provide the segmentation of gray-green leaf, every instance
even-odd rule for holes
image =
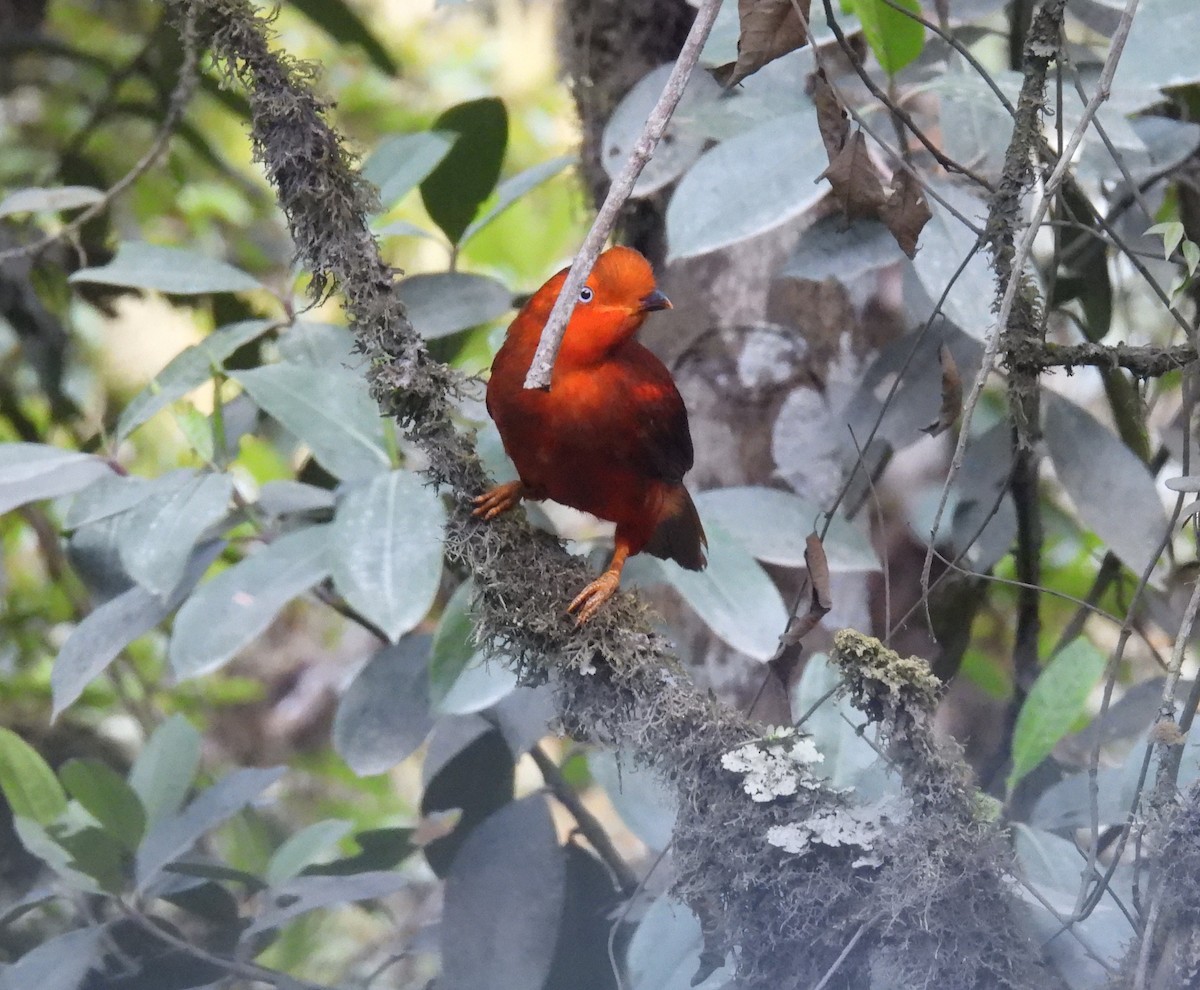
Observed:
[[[156,291],[179,295],[188,295],[255,290],[264,288],[256,278],[229,264],[186,249],[133,241],[120,243],[116,256],[107,265],[82,269],[69,276],[70,283],[93,283]]]
[[[129,575],[141,586],[161,597],[166,597],[180,583],[196,543],[207,530],[223,519],[228,511],[233,489],[232,478],[223,474],[205,473],[196,478],[181,478],[181,483],[174,489],[143,500],[122,517],[120,536],[121,561]]]
[[[777,588],[762,568],[735,538],[717,524],[705,523],[708,540],[708,565],[706,570],[697,572],[685,570],[669,560],[659,564],[667,580],[680,594],[701,619],[727,644],[757,660],[765,661],[773,655],[787,621],[787,611]]]
[[[83,489],[99,478],[112,473],[107,463],[97,456],[35,443],[0,444],[0,515],[27,503],[66,495]]]
[[[202,341],[183,350],[159,372],[151,383],[128,404],[119,417],[117,427],[117,439],[122,440],[157,413],[207,381],[213,376],[215,366],[219,367],[236,350],[268,331],[276,323],[268,320],[248,320],[220,327]]]
[[[413,326],[425,339],[434,339],[450,335],[495,319],[512,309],[512,295],[502,283],[485,276],[458,272],[413,275],[397,285],[397,292],[404,303]]]
[[[394,642],[420,622],[434,602],[442,572],[442,546],[446,517],[440,498],[416,475],[403,469],[376,476],[365,485],[350,492],[340,501],[333,525],[330,564],[334,584],[351,605],[376,624]]]
[[[705,254],[747,239],[778,226],[810,209],[827,193],[817,179],[829,164],[813,110],[807,110],[773,119],[725,141],[705,153],[681,180],[669,204],[666,223],[671,258],[679,258]]]
[[[213,671],[224,664],[269,626],[277,613],[291,600],[328,576],[329,526],[312,526],[280,538],[202,585],[181,608],[176,619],[169,649],[170,665],[178,678],[189,678]]]
[[[382,420],[360,377],[339,368],[321,368],[285,362],[252,370],[232,372],[231,377],[243,386],[257,404],[309,447],[316,458],[327,470],[344,480],[359,480],[386,471],[391,465],[384,445]]]

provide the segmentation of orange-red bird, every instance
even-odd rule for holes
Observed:
[[[580,294],[555,363],[549,392],[522,388],[543,328],[567,276],[564,268],[537,291],[514,320],[495,359],[487,389],[487,407],[521,480],[497,486],[475,499],[475,515],[489,520],[516,505],[521,498],[553,500],[616,523],[614,554],[606,571],[575,597],[568,607],[581,626],[616,592],[626,558],[644,551],[697,571],[705,567],[707,542],[697,511],[681,480],[693,463],[693,449],[685,406],[667,367],[633,337],[649,312],[670,308],[670,301],[658,290],[649,262],[633,248],[615,247],[601,255]]]

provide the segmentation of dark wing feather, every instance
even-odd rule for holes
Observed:
[[[631,463],[648,476],[677,484],[692,466],[694,456],[686,408],[669,371],[653,353],[634,341],[629,341],[613,357],[612,365],[617,370],[611,398],[626,415],[631,415],[635,428],[621,450],[615,451],[618,457]]]

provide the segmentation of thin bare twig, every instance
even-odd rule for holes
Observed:
[[[555,762],[540,745],[535,745],[528,751],[542,775],[547,786],[557,799],[574,817],[581,832],[611,871],[625,897],[632,897],[638,886],[638,878],[617,850],[604,827],[582,802]]]
[[[524,382],[525,389],[549,389],[555,360],[580,292],[615,224],[620,211],[632,194],[636,181],[653,154],[681,98],[720,8],[721,0],[704,0],[698,12],[661,95],[651,112],[627,162],[610,187],[605,199],[573,263],[544,328]]]

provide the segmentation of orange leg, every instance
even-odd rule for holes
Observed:
[[[611,561],[606,571],[584,588],[574,599],[567,608],[567,612],[576,615],[576,626],[580,627],[596,614],[604,603],[615,594],[618,589],[622,570],[625,562],[629,555],[629,547],[622,542],[618,541]]]
[[[525,489],[520,481],[512,481],[507,483],[495,486],[473,500],[474,509],[472,514],[486,521],[490,520],[516,506],[525,494]]]

